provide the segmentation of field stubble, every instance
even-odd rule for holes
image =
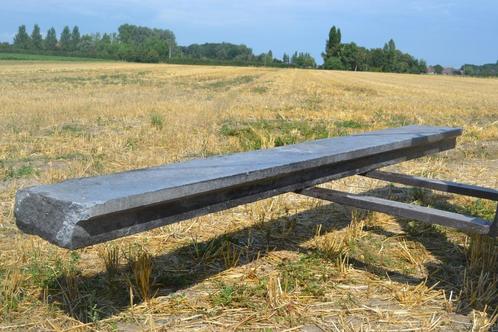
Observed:
[[[279,69],[101,63],[48,63],[0,61],[0,330],[86,330],[223,329],[392,330],[439,330],[485,331],[497,321],[497,243],[439,227],[428,227],[376,213],[368,213],[289,194],[73,252],[61,250],[39,239],[21,234],[14,226],[13,209],[15,191],[24,186],[145,167],[228,152],[267,148],[306,140],[410,124],[421,124],[464,127],[464,134],[453,151],[390,167],[401,172],[498,187],[498,80],[454,77]],[[353,192],[365,191],[403,200],[491,218],[496,207],[490,202],[411,189],[353,176],[326,186]]]

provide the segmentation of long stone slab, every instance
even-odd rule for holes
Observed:
[[[35,234],[59,246],[71,249],[87,246],[158,227],[181,220],[221,210],[283,193],[297,190],[342,177],[363,173],[388,165],[453,148],[462,130],[457,128],[418,126],[407,126],[342,137],[336,137],[269,149],[192,160],[179,163],[95,177],[73,179],[56,184],[31,187],[18,191],[16,198],[15,213],[17,226],[26,233]]]

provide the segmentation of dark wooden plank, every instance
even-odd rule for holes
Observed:
[[[498,201],[498,190],[472,185],[458,183],[450,181],[431,179],[415,176],[389,172],[375,170],[362,174],[362,175],[370,178],[407,185],[412,186],[426,188],[439,191],[486,199]]]
[[[404,218],[417,220],[429,224],[437,224],[458,229],[466,232],[485,235],[489,233],[491,223],[479,218],[459,214],[415,205],[398,202],[370,196],[363,196],[322,188],[310,188],[297,192],[304,195],[329,201],[358,208],[380,212]]]

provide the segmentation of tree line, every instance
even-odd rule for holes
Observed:
[[[498,76],[498,61],[494,64],[491,63],[489,64],[478,65],[466,64],[461,67],[462,74],[472,76],[490,77],[494,77]]]
[[[12,44],[6,43],[0,44],[0,51],[5,51],[44,54],[87,57],[124,60],[124,61],[153,63],[164,62],[194,64],[217,64],[273,66],[315,68],[317,63],[309,53],[296,52],[291,56],[285,54],[282,60],[274,57],[271,50],[260,54],[254,54],[252,49],[245,45],[238,45],[230,43],[214,43],[194,44],[187,46],[181,46],[177,44],[175,35],[171,30],[163,29],[157,29],[127,24],[121,25],[116,33],[81,34],[78,26],[74,26],[71,30],[69,26],[64,27],[59,37],[52,26],[43,37],[39,25],[35,24],[30,34],[24,24],[19,27]]]
[[[408,73],[426,73],[427,65],[425,61],[414,57],[397,49],[395,42],[391,39],[381,48],[368,49],[353,42],[343,44],[341,29],[335,26],[331,26],[322,56],[324,65],[318,66],[313,56],[306,52],[284,53],[281,59],[274,57],[272,51],[255,54],[251,48],[243,44],[216,43],[193,44],[186,46],[178,45],[173,31],[166,29],[158,29],[126,24],[119,26],[117,33],[109,33],[81,34],[78,26],[71,27],[65,26],[59,36],[53,26],[43,36],[39,25],[35,24],[30,33],[24,24],[19,27],[12,43],[0,43],[0,51],[99,58],[151,63],[164,62],[189,64],[242,65],[309,68],[316,68],[357,71],[370,71]],[[461,72],[466,75],[485,76],[498,76],[498,63],[479,66],[467,64],[461,67]],[[433,66],[437,73],[441,66]]]
[[[328,69],[362,71],[394,72],[401,73],[425,73],[427,69],[426,61],[417,59],[408,53],[404,53],[397,49],[393,39],[389,40],[382,48],[376,48],[370,49],[360,46],[353,42],[349,43],[341,43],[342,36],[340,28],[333,26],[329,32],[329,36],[326,42],[325,52],[322,55],[324,62],[323,68]]]
[[[39,26],[35,24],[30,35],[24,25],[20,26],[12,44],[4,43],[2,49],[16,51],[56,55],[79,56],[112,59],[120,59],[128,61],[147,62],[158,62],[161,57],[171,57],[177,47],[174,33],[169,30],[153,29],[125,24],[120,26],[117,33],[91,34],[81,35],[78,25],[72,28],[65,26],[58,37],[56,31],[52,26],[43,38]]]

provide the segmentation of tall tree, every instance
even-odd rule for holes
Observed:
[[[29,49],[31,46],[31,39],[26,30],[26,26],[25,25],[21,25],[20,27],[19,25],[18,31],[14,38],[14,46],[21,49]]]
[[[33,48],[37,50],[41,50],[43,47],[43,38],[40,31],[40,26],[39,28],[38,24],[35,24],[31,35],[32,45]]]
[[[375,49],[371,49],[369,52],[369,65],[371,70],[376,71],[382,71],[385,65],[385,54],[382,48],[376,48]]]
[[[291,62],[293,66],[304,68],[314,68],[316,67],[316,63],[314,58],[308,53],[301,52],[299,53],[295,52],[293,56],[292,57]]]
[[[71,50],[72,42],[72,38],[70,28],[67,26],[65,26],[61,34],[60,39],[60,45],[61,49],[65,51],[69,51]]]
[[[46,36],[44,45],[47,50],[56,50],[57,46],[57,40],[56,31],[53,27],[49,29]]]
[[[78,48],[78,44],[80,43],[81,37],[80,31],[78,26],[74,26],[72,31],[71,38],[71,49],[73,50],[77,50]]]
[[[393,39],[391,39],[384,45],[383,52],[384,50],[385,61],[383,71],[390,72],[396,72],[397,70],[397,56],[398,54],[395,43]]]
[[[290,62],[292,65],[296,65],[296,64],[298,57],[298,53],[296,50],[291,57]]]
[[[324,69],[344,69],[342,62],[340,58],[341,48],[341,41],[342,37],[341,30],[335,26],[332,26],[329,32],[328,38],[326,42],[325,52],[322,55],[324,62]]]
[[[264,64],[265,66],[271,64],[273,61],[273,54],[271,50],[269,50],[268,53],[264,54]]]
[[[284,64],[288,64],[290,63],[290,59],[288,54],[284,53],[283,56],[282,61]]]
[[[334,26],[330,29],[329,33],[329,37],[326,43],[326,46],[324,56],[324,60],[325,60],[332,57],[338,56],[339,54],[341,42],[342,37],[340,28],[336,28],[336,26]]]
[[[103,53],[108,53],[111,46],[112,41],[110,35],[106,33],[104,33],[102,37],[103,38],[96,38],[98,51],[99,50]]]

